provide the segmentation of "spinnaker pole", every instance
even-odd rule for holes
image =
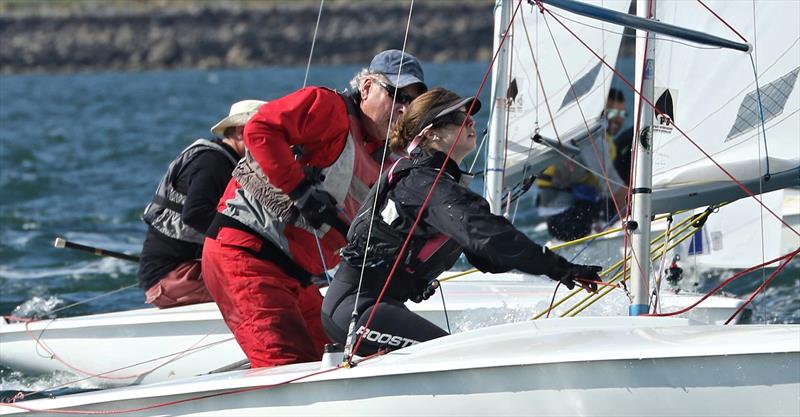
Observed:
[[[651,221],[652,209],[651,205],[652,185],[652,148],[654,111],[636,94],[633,107],[638,110],[635,144],[636,150],[634,161],[634,179],[631,192],[632,200],[631,205],[633,220],[626,225],[631,236],[631,261],[629,267],[631,271],[631,290],[633,301],[629,308],[629,315],[634,316],[649,313],[649,294]],[[646,36],[636,36],[636,68],[644,68],[637,76],[637,82],[641,85],[643,97],[654,103],[655,32],[646,32]],[[637,14],[654,19],[656,0],[637,0]]]

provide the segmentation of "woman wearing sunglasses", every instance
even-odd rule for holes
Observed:
[[[351,226],[339,269],[327,292],[322,309],[322,321],[328,336],[337,343],[344,343],[356,302],[357,334],[365,333],[357,354],[366,355],[381,349],[396,349],[447,335],[445,331],[406,308],[404,302],[409,299],[418,302],[431,296],[437,285],[435,279],[454,264],[462,252],[480,271],[496,273],[517,269],[532,274],[543,274],[572,288],[577,284],[595,291],[600,267],[571,264],[562,257],[531,241],[505,218],[491,213],[488,202],[465,186],[468,175],[459,169],[459,163],[476,145],[476,132],[471,116],[481,108],[480,102],[474,98],[462,98],[446,89],[438,88],[423,94],[412,102],[394,128],[390,141],[393,152],[409,155],[397,161],[383,176],[378,186],[374,186]],[[443,163],[444,170],[405,251],[400,250]],[[381,302],[376,308],[375,303],[398,256],[401,260]],[[373,309],[377,309],[368,329],[363,328]],[[359,293],[362,264],[364,271]],[[449,160],[446,152],[453,148]]]

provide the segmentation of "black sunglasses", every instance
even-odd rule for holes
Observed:
[[[389,84],[379,80],[376,80],[377,83],[388,92],[389,96],[392,97],[395,103],[402,104],[409,104],[416,98],[405,92]]]
[[[448,125],[462,126],[466,120],[470,121],[466,124],[469,125],[473,123],[471,117],[464,111],[455,111],[435,119],[432,123],[433,127],[440,127]]]

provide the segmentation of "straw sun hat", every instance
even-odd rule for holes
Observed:
[[[229,115],[211,128],[211,131],[215,136],[222,137],[225,129],[229,127],[245,125],[248,120],[257,112],[260,106],[266,103],[265,101],[257,100],[243,100],[233,104],[230,109]]]

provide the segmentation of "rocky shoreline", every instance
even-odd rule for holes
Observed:
[[[0,74],[54,73],[189,68],[240,68],[270,66],[306,65],[319,9],[319,1],[217,1],[179,2],[171,1],[131,2],[76,1],[67,7],[15,7],[6,0],[0,6]],[[314,49],[313,63],[318,64],[351,64],[367,62],[376,51],[402,47],[409,10],[409,1],[347,1],[327,0],[324,5]],[[424,61],[487,60],[491,59],[493,14],[493,0],[415,0],[407,48]]]

